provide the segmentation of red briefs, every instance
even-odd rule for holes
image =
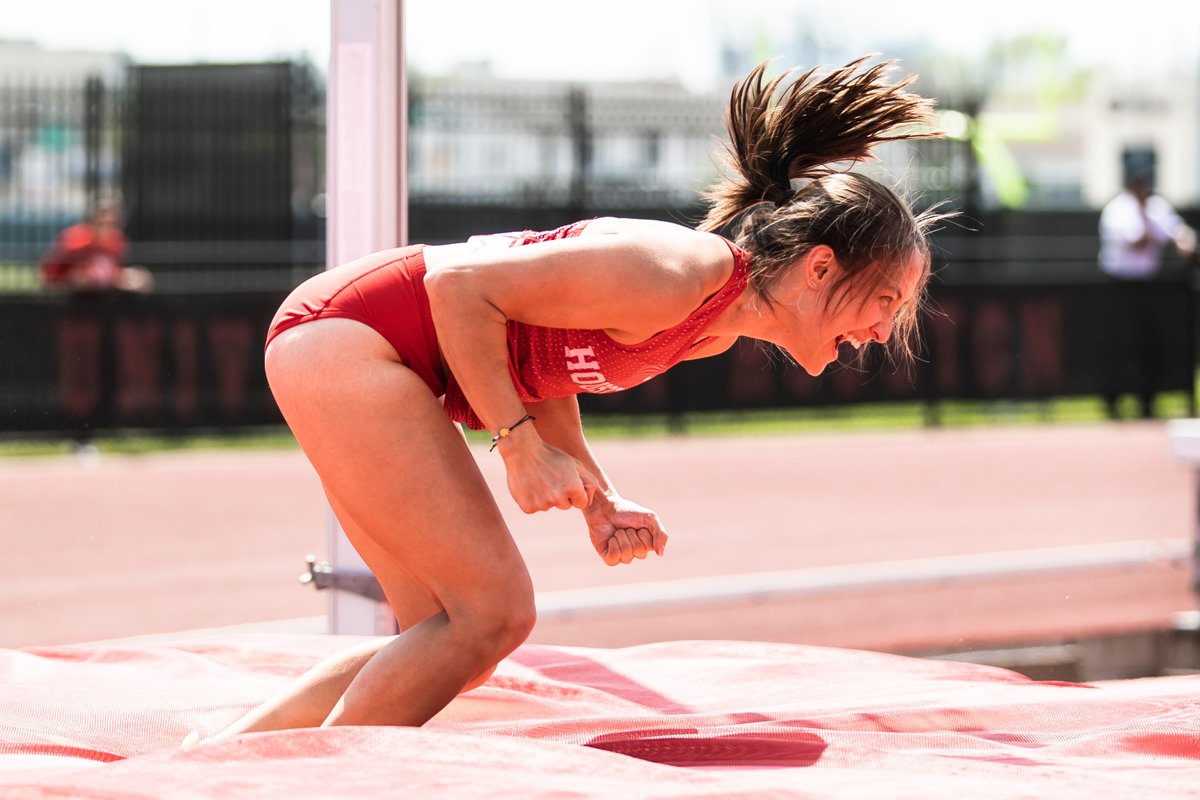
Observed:
[[[427,295],[423,283],[426,270],[422,244],[375,253],[321,273],[307,280],[290,294],[274,317],[267,334],[266,345],[281,332],[300,324],[320,318],[346,318],[361,322],[382,335],[396,351],[405,365],[419,376],[437,397],[446,392],[447,377],[441,359]]]

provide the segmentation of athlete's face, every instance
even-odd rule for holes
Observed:
[[[795,313],[787,314],[788,304],[782,302],[779,317],[785,328],[783,341],[777,341],[809,375],[818,376],[831,363],[837,360],[841,346],[847,344],[856,349],[871,342],[884,343],[890,339],[896,316],[906,305],[914,301],[924,270],[924,259],[916,252],[877,287],[850,285],[844,295],[836,296],[831,289],[834,277],[840,268],[832,251],[827,248],[817,248],[798,263],[788,278],[792,283]]]

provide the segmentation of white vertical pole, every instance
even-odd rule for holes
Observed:
[[[375,251],[407,243],[407,93],[403,39],[403,0],[331,0],[331,43],[327,98],[327,263],[331,267]],[[342,591],[329,590],[329,633],[378,634],[395,632],[395,621],[385,604]],[[329,517],[329,564],[336,570],[363,570],[365,565],[330,512]]]

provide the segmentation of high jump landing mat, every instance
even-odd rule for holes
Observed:
[[[1088,683],[1040,682],[994,667],[806,645],[741,641],[677,641],[609,649],[526,644],[505,660],[487,684],[459,697],[423,728],[351,727],[250,734],[181,751],[178,744],[193,728],[212,733],[323,657],[360,638],[307,634],[209,632],[156,641],[0,650],[0,798],[309,798],[334,797],[593,798],[972,798],[1185,798],[1200,794],[1200,675]]]

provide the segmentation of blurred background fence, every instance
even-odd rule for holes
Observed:
[[[324,92],[320,75],[309,64],[283,63],[127,67],[115,75],[49,81],[0,77],[0,434],[142,428],[176,431],[278,423],[262,373],[261,342],[267,323],[289,289],[324,267]],[[939,402],[1183,391],[1194,408],[1196,297],[1188,264],[1173,263],[1159,281],[1136,287],[1140,301],[1154,308],[1154,331],[1122,314],[1132,288],[1104,281],[1096,266],[1098,210],[1081,207],[1015,211],[988,199],[975,142],[966,136],[912,145],[888,145],[874,169],[901,182],[921,205],[942,202],[965,213],[938,233],[933,311],[925,321],[926,348],[914,370],[898,373],[875,360],[814,379],[750,342],[718,358],[687,364],[633,392],[584,398],[585,408],[598,413],[683,412],[702,409],[780,408],[875,401],[922,401],[935,413]],[[612,214],[695,222],[702,215],[696,192],[712,179],[725,96],[690,93],[674,83],[581,84],[416,78],[410,90],[410,230],[413,241],[448,242],[481,232],[550,228],[580,218]],[[120,201],[131,246],[128,260],[153,272],[156,290],[148,295],[50,293],[38,284],[37,263],[60,230],[109,199]]]

